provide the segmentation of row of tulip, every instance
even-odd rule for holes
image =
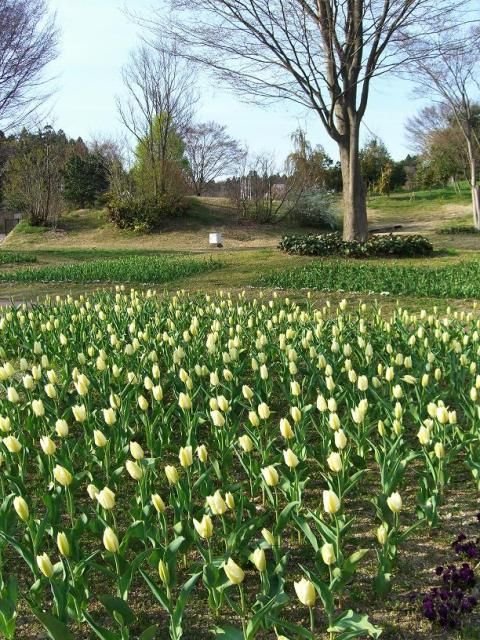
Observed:
[[[476,488],[480,487],[479,408],[480,378],[476,364],[480,351],[480,322],[475,311],[412,315],[398,307],[390,316],[363,304],[350,310],[346,301],[319,309],[278,298],[248,300],[245,295],[190,296],[182,292],[170,298],[118,287],[117,292],[51,300],[36,306],[5,309],[0,316],[0,501],[0,634],[13,639],[25,602],[52,638],[71,638],[75,628],[100,638],[180,638],[184,633],[183,615],[207,604],[212,633],[233,638],[316,638],[322,630],[332,638],[378,637],[381,631],[365,614],[348,608],[349,591],[369,552],[377,560],[371,588],[379,599],[391,590],[400,549],[419,526],[438,526],[440,506],[458,460],[465,460]],[[163,611],[146,620],[138,610],[148,591]],[[369,509],[370,532],[365,532],[356,516],[361,505]],[[405,499],[406,477],[413,474],[417,496]],[[19,573],[13,553],[20,557],[29,571]],[[99,603],[110,616],[110,624],[98,614]],[[360,534],[365,540],[365,549],[352,544]],[[292,608],[295,599],[304,607]]]

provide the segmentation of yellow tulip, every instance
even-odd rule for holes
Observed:
[[[321,555],[324,563],[329,566],[336,562],[336,557],[334,547],[331,543],[325,543],[321,548]]]
[[[136,462],[131,460],[127,460],[125,464],[128,473],[134,480],[139,481],[143,476],[143,470],[141,466]]]
[[[175,467],[171,465],[167,465],[164,470],[168,481],[170,485],[172,485],[177,484],[177,483],[179,479],[178,473]]]
[[[164,513],[166,509],[166,506],[163,500],[160,495],[154,493],[151,497],[152,503],[158,514],[159,513]]]
[[[402,507],[403,506],[401,497],[399,493],[397,492],[393,492],[387,500],[387,504],[390,510],[394,513],[398,513],[401,511]]]
[[[66,469],[62,466],[57,464],[53,471],[54,476],[58,483],[65,487],[69,486],[72,482],[73,478],[72,474]]]
[[[117,537],[115,533],[112,528],[108,527],[104,530],[103,539],[103,543],[106,550],[112,553],[117,553],[119,549],[119,542]]]
[[[112,510],[115,506],[115,496],[114,492],[107,487],[103,487],[105,488],[97,493],[95,497],[102,508],[106,510]]]
[[[36,558],[37,565],[41,572],[45,577],[50,578],[53,576],[53,566],[48,555],[44,553]]]
[[[312,583],[304,578],[303,578],[298,582],[294,582],[294,586],[296,594],[300,602],[307,607],[312,608],[315,604],[316,598],[316,594],[315,589]]]
[[[244,579],[245,575],[243,570],[230,558],[224,566],[224,570],[227,577],[232,584],[238,585],[242,583]]]
[[[129,445],[130,452],[135,461],[139,461],[143,459],[144,457],[144,453],[143,449],[139,443],[132,441],[131,441]]]
[[[259,547],[255,551],[250,554],[249,558],[252,563],[260,573],[264,572],[266,569],[266,560],[265,553],[263,549]]]
[[[325,512],[329,514],[334,514],[338,512],[341,506],[340,501],[337,495],[333,491],[329,490],[323,490],[323,503]]]
[[[200,537],[206,539],[210,538],[213,534],[213,524],[211,519],[209,515],[205,514],[200,522],[193,518],[193,522],[195,529]]]
[[[56,539],[57,547],[61,555],[67,558],[70,554],[70,547],[68,539],[64,532],[58,532]]]
[[[13,505],[16,512],[19,518],[23,521],[27,521],[29,517],[29,509],[27,504],[23,497],[19,496],[14,498]]]
[[[277,485],[279,481],[279,477],[277,472],[274,466],[271,465],[260,470],[265,481],[268,486],[273,487]]]

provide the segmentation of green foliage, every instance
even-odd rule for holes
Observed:
[[[104,160],[98,153],[90,153],[87,151],[85,155],[74,154],[67,160],[64,172],[64,196],[68,203],[80,208],[90,207],[94,205],[100,195],[104,193],[108,188],[108,178]]]
[[[77,282],[81,283],[94,282],[122,282],[158,284],[204,272],[211,271],[221,267],[221,262],[213,260],[201,260],[190,258],[180,258],[145,256],[133,256],[123,258],[86,261],[79,264],[70,264],[26,269],[0,273],[0,281],[19,282]]]
[[[284,236],[279,245],[280,249],[290,254],[323,256],[340,255],[351,257],[387,256],[404,257],[424,256],[432,253],[433,247],[427,239],[419,235],[402,236],[398,235],[371,235],[366,243],[362,243],[353,241],[349,242],[344,241],[339,233],[330,233],[321,235],[289,236]]]
[[[186,180],[184,172],[186,165],[184,157],[185,146],[181,137],[176,130],[173,124],[166,115],[160,115],[153,122],[149,134],[137,144],[135,152],[136,159],[131,172],[137,191],[147,198],[155,198],[166,193],[182,194],[186,193]]]
[[[306,266],[288,271],[272,272],[261,277],[257,284],[263,286],[296,289],[308,288],[325,291],[335,291],[342,290],[356,292],[369,292],[381,294],[404,295],[413,295],[421,297],[456,298],[474,298],[480,296],[480,262],[473,261],[435,268],[394,265],[390,266],[378,264],[356,263],[345,261],[323,261],[313,261]]]
[[[443,228],[438,231],[439,234],[448,235],[474,235],[480,233],[480,230],[473,226],[469,225],[460,225],[458,226],[450,226]]]
[[[162,220],[171,217],[175,217],[183,214],[186,209],[186,204],[183,198],[172,194],[164,194],[163,196],[151,197],[135,196],[131,195],[123,196],[118,196],[112,195],[108,200],[107,205],[108,215],[111,222],[121,229],[127,229],[142,232],[149,232],[158,227]]]
[[[35,255],[29,253],[25,253],[9,251],[0,251],[0,264],[11,264],[28,263],[32,263],[38,261]]]

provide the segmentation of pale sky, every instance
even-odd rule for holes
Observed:
[[[51,67],[57,91],[53,99],[52,119],[55,127],[64,129],[68,136],[89,139],[95,136],[121,136],[125,133],[116,112],[115,95],[122,95],[121,67],[127,62],[129,53],[139,42],[139,27],[128,20],[122,8],[148,11],[156,0],[49,0],[51,6],[57,13],[59,25],[62,31],[59,58]],[[316,116],[285,101],[276,106],[260,107],[242,103],[225,89],[212,86],[212,82],[204,78],[200,80],[199,120],[214,120],[226,125],[230,134],[245,143],[253,153],[273,152],[281,164],[291,149],[290,135],[299,125],[307,129],[308,137],[313,144],[322,144],[333,158],[337,159],[336,146],[323,129]],[[383,140],[394,158],[399,160],[409,152],[403,126],[408,115],[423,106],[413,99],[410,85],[393,78],[384,78],[373,85],[365,121],[366,126]],[[364,127],[363,136],[368,137],[368,131]]]

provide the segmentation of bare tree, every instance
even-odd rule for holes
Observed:
[[[472,197],[472,209],[474,226],[480,230],[480,195],[478,153],[480,149],[480,142],[477,134],[478,128],[476,124],[478,117],[475,101],[479,96],[480,51],[478,47],[480,29],[474,28],[466,32],[445,33],[425,35],[412,42],[407,39],[405,45],[413,53],[409,66],[418,85],[420,93],[434,99],[444,111],[448,110],[462,134],[469,165],[469,174]]]
[[[154,45],[144,45],[132,53],[130,61],[123,70],[123,79],[127,94],[126,101],[117,98],[117,107],[122,121],[137,141],[137,149],[148,156],[152,171],[153,187],[154,196],[161,195],[166,192],[170,142],[174,132],[182,138],[191,123],[193,106],[196,100],[193,88],[194,70],[178,56],[176,45],[168,46],[160,40]]]
[[[359,142],[360,126],[367,107],[372,78],[390,71],[409,59],[409,52],[398,49],[400,35],[426,32],[439,17],[444,20],[444,29],[453,11],[463,3],[458,0],[171,0],[174,16],[170,21],[162,10],[141,20],[145,27],[157,32],[174,34],[177,39],[180,54],[205,66],[231,85],[244,96],[260,100],[286,98],[315,111],[331,138],[337,143],[341,161],[344,192],[344,239],[366,240],[367,235],[366,199],[359,158]]]
[[[27,119],[49,97],[48,80],[44,75],[45,67],[57,57],[58,32],[55,22],[55,15],[49,13],[46,0],[0,0],[0,125],[4,130],[16,127]]]
[[[196,195],[201,196],[207,183],[214,180],[220,176],[224,176],[234,171],[243,157],[246,153],[237,140],[230,137],[226,132],[226,127],[214,122],[208,122],[191,126],[186,132],[185,139],[185,152],[188,162],[188,173]]]

